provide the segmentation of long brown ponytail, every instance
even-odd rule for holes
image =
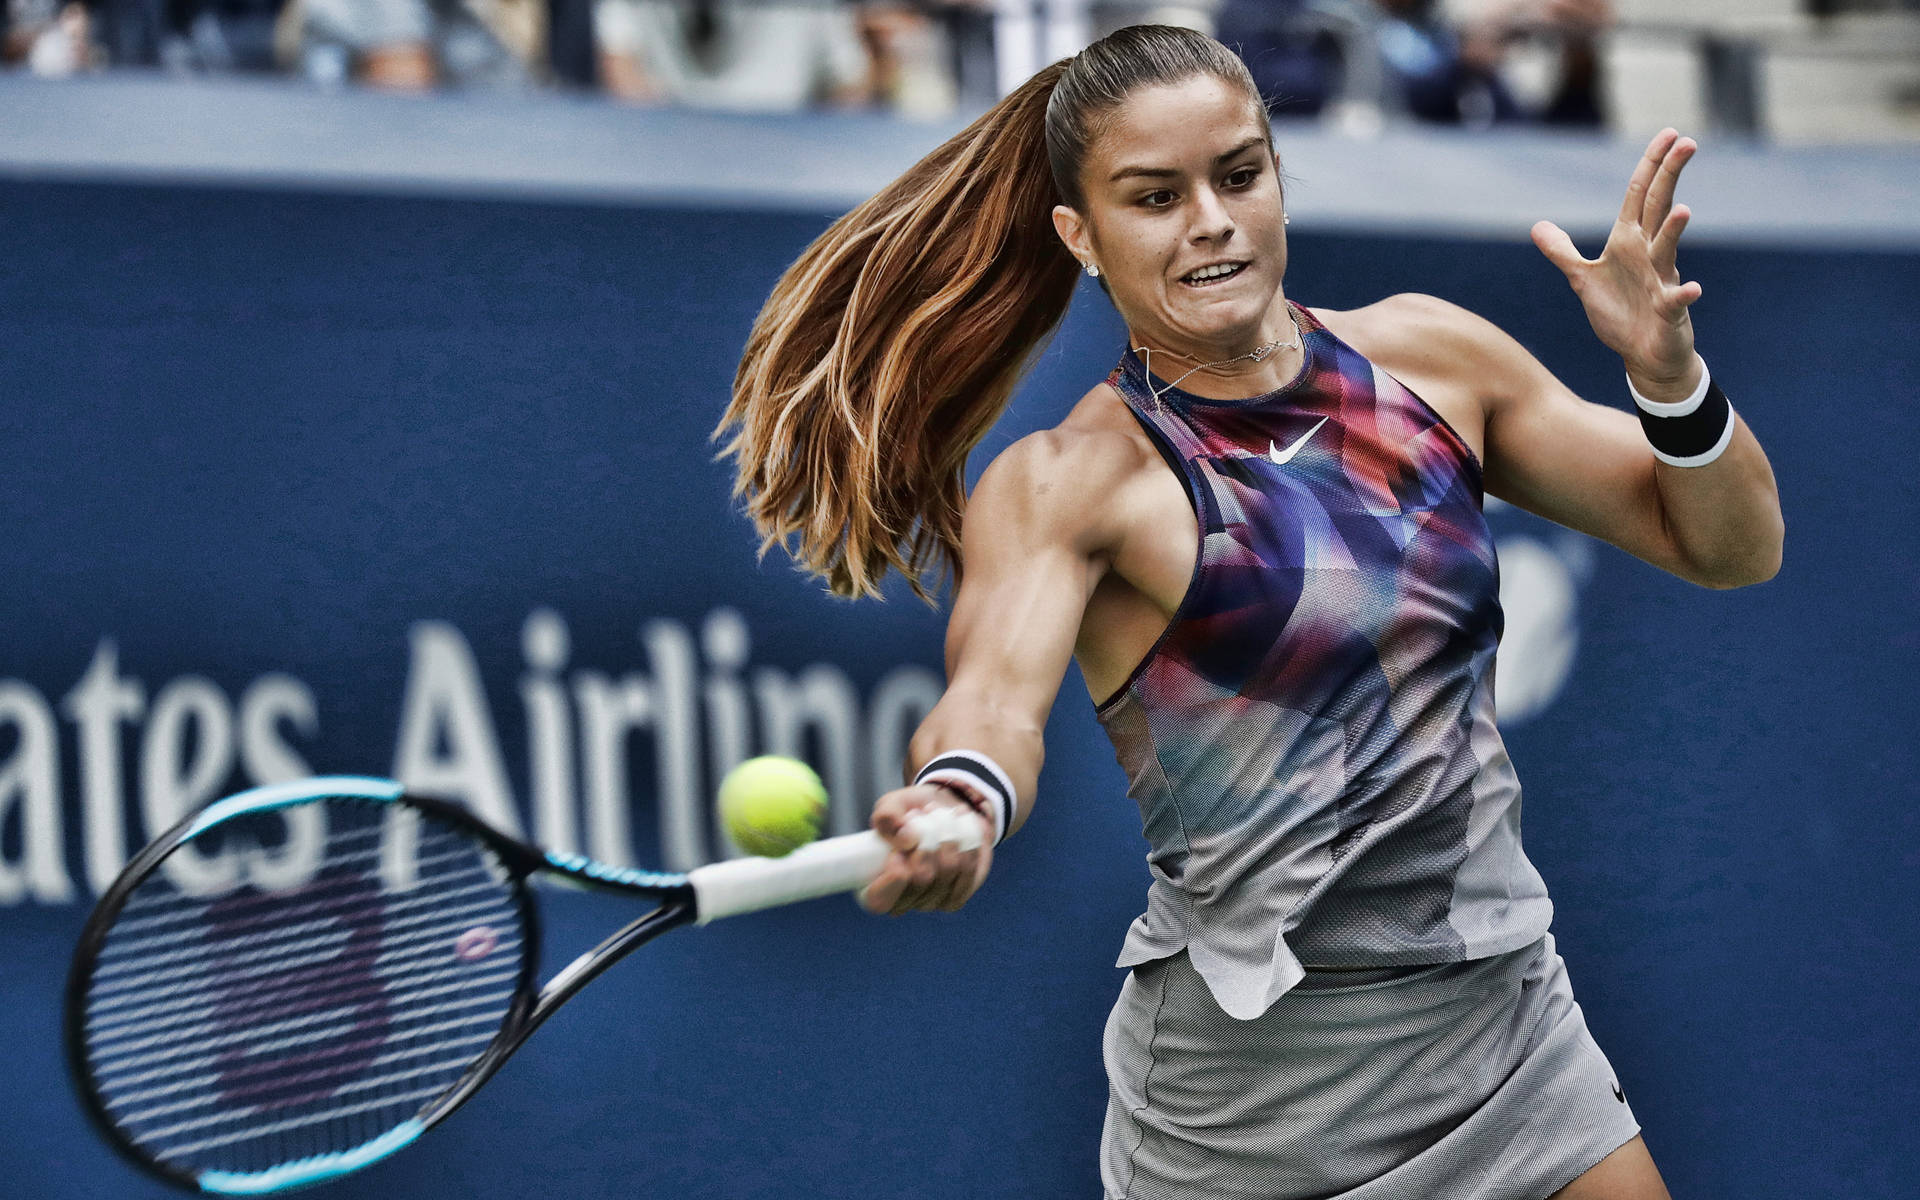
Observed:
[[[1239,81],[1258,99],[1244,66],[1219,43],[1186,30],[1136,25],[1045,69],[821,235],[784,274],[754,323],[717,438],[737,464],[736,490],[762,537],[762,552],[780,544],[840,596],[875,595],[888,568],[899,571],[922,598],[931,599],[927,578],[936,566],[957,574],[966,457],[1005,409],[1034,352],[1066,313],[1079,267],[1052,230],[1051,209],[1062,200],[1081,208],[1077,173],[1097,115],[1121,102],[1133,88],[1209,72]]]

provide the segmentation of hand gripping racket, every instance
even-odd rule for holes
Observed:
[[[66,995],[66,1048],[85,1107],[114,1147],[146,1171],[203,1193],[264,1195],[323,1181],[367,1166],[407,1146],[469,1099],[548,1016],[618,959],[666,930],[861,887],[878,874],[891,847],[872,831],[815,842],[779,859],[739,859],[673,875],[612,866],[579,856],[542,851],[501,834],[454,804],[407,794],[392,780],[326,776],[254,789],[214,803],[145,847],[107,890],[85,925],[71,968]],[[539,927],[529,880],[537,874],[643,897],[657,905],[537,987]],[[923,844],[979,845],[978,823],[943,808],[909,821]]]

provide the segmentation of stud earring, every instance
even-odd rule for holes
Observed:
[[[1283,214],[1283,225],[1290,225],[1290,216]]]
[[[1085,264],[1085,272],[1089,277],[1098,278],[1100,272],[1098,266],[1091,263]]]

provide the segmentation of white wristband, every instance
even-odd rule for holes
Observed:
[[[1687,416],[1699,408],[1711,385],[1712,377],[1705,363],[1701,359],[1702,373],[1697,386],[1687,398],[1673,402],[1660,402],[1647,399],[1634,387],[1630,373],[1627,377],[1628,389],[1637,407],[1651,416],[1666,418],[1675,418]]]
[[[1015,793],[1010,779],[1002,768],[989,757],[977,751],[965,750],[949,750],[936,755],[915,776],[915,784],[946,784],[978,797],[985,802],[982,814],[991,826],[991,842],[997,845],[1007,836],[1015,810]]]

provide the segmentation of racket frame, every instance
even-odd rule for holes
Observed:
[[[83,928],[69,968],[64,997],[64,1038],[70,1073],[87,1116],[119,1156],[145,1172],[196,1192],[227,1195],[270,1194],[319,1183],[363,1168],[402,1149],[459,1108],[483,1086],[554,1011],[619,960],[661,933],[696,920],[696,892],[685,876],[615,867],[579,856],[548,853],[501,833],[451,801],[409,793],[394,781],[359,776],[330,776],[260,787],[235,794],[181,820],[135,855],[102,895]],[[98,1088],[87,1049],[86,1004],[90,982],[111,930],[129,898],[176,849],[204,833],[241,816],[324,801],[330,797],[415,810],[469,834],[492,853],[504,871],[522,925],[521,963],[512,998],[495,1037],[446,1091],[428,1100],[411,1119],[363,1145],[256,1172],[188,1171],[145,1152],[115,1123]],[[620,928],[540,986],[537,977],[542,942],[539,915],[528,880],[545,873],[588,888],[659,900],[659,906]]]
[[[64,1006],[65,1044],[71,1075],[89,1118],[121,1157],[150,1174],[190,1190],[221,1195],[271,1194],[315,1184],[358,1170],[399,1151],[464,1104],[554,1011],[615,963],[651,939],[682,924],[697,924],[859,888],[874,877],[894,850],[871,830],[810,843],[779,859],[749,858],[712,863],[684,874],[660,873],[602,863],[584,856],[546,851],[505,835],[453,802],[408,792],[393,780],[356,776],[325,776],[257,787],[215,802],[166,831],[131,859],[88,916],[69,969]],[[411,1118],[360,1146],[248,1173],[184,1171],[143,1151],[117,1127],[99,1093],[87,1052],[86,999],[92,974],[112,926],[131,895],[174,850],[208,830],[243,816],[323,800],[329,796],[414,809],[470,834],[494,854],[514,895],[522,929],[522,961],[514,993],[496,1036],[447,1090],[428,1100]],[[651,898],[659,904],[575,959],[542,986],[535,985],[541,942],[538,908],[527,884],[537,874],[551,875],[587,889]],[[977,827],[953,811],[917,813],[906,822],[922,847],[948,843],[970,850],[982,844]]]

